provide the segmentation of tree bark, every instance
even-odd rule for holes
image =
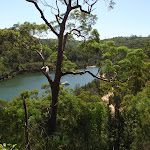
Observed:
[[[59,88],[61,76],[62,76],[62,70],[61,72],[63,57],[63,47],[66,45],[63,45],[63,43],[64,35],[63,37],[64,31],[64,24],[62,24],[60,28],[60,32],[58,40],[58,53],[57,58],[56,69],[55,76],[53,84],[53,86],[51,86],[52,94],[52,99],[51,110],[51,114],[48,127],[48,134],[51,135],[55,133],[56,131],[56,120],[57,116],[58,100]]]

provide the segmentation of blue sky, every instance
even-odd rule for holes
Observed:
[[[115,0],[116,4],[113,9],[109,11],[107,7],[107,3],[102,0],[100,0],[98,4],[97,4],[95,8],[96,8],[93,12],[93,14],[97,14],[98,19],[97,24],[92,28],[96,28],[98,30],[101,39],[108,38],[110,38],[120,36],[129,36],[133,35],[142,36],[146,36],[150,35],[150,0]],[[29,3],[24,0],[1,0],[0,11],[0,28],[6,28],[10,27],[14,24],[20,22],[18,23],[23,23],[26,21],[32,22],[36,22],[38,24],[44,23],[40,17],[39,13],[36,9],[33,4]],[[49,14],[49,22],[51,18]]]

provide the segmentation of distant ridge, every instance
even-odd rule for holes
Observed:
[[[102,44],[104,41],[113,41],[115,42],[117,47],[121,46],[125,46],[129,48],[130,49],[134,49],[143,48],[141,49],[148,47],[150,47],[150,39],[149,35],[148,37],[139,37],[135,35],[134,36],[126,37],[116,37],[109,39],[101,40]]]
[[[121,46],[125,46],[129,48],[130,49],[146,48],[147,46],[150,47],[150,36],[146,37],[139,37],[135,35],[134,36],[126,37],[119,36],[121,37],[116,37],[108,39],[101,40],[101,43],[104,43],[106,41],[113,41],[115,42],[117,47]],[[69,41],[68,45],[70,43],[72,45],[76,48],[78,44],[79,43],[81,42],[76,40],[74,41]],[[54,40],[57,42],[57,39],[40,39],[42,42],[48,45],[49,41]]]
[[[70,41],[66,43],[66,47],[67,45],[71,45],[75,48],[77,48],[78,43],[79,43],[81,42],[76,40],[74,41]],[[40,39],[40,41],[41,41],[47,45],[48,45],[49,42],[53,40],[57,42],[59,40],[55,39]]]

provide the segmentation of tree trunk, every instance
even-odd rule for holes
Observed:
[[[55,131],[56,133],[56,121],[57,113],[58,103],[58,99],[59,87],[55,88],[57,87],[53,88],[52,93],[52,99],[51,110],[50,119],[48,123],[48,134],[50,135],[54,134]]]
[[[57,60],[56,69],[54,81],[52,87],[51,85],[52,95],[52,99],[51,110],[51,114],[50,119],[48,123],[48,134],[50,135],[54,134],[55,131],[56,133],[56,120],[57,116],[58,100],[59,88],[61,76],[61,72],[63,57],[63,46],[64,48],[63,41],[63,32],[60,32],[58,42],[58,51]],[[63,28],[62,31],[64,31]]]

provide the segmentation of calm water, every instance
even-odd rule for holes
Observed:
[[[18,96],[21,91],[24,90],[30,90],[37,89],[39,90],[39,94],[41,95],[43,91],[41,88],[41,85],[47,83],[48,83],[47,78],[41,73],[29,73],[31,74],[26,74],[17,76],[11,79],[0,82],[0,100],[4,100],[9,101],[13,99],[11,98]],[[61,82],[69,81],[68,82],[71,84],[65,87],[69,87],[75,89],[76,85],[78,85],[82,86],[90,82],[95,79],[92,76],[87,73],[83,75],[67,75],[62,77]],[[89,69],[92,73],[97,74],[98,68],[89,68],[88,71]],[[54,72],[50,72],[50,73],[53,79],[54,77]],[[79,70],[83,70],[85,69],[81,69]]]

